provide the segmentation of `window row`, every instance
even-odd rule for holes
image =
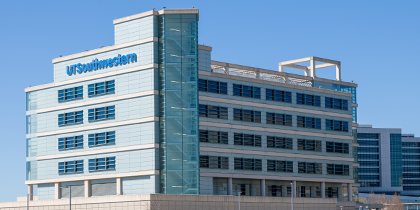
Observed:
[[[116,167],[115,161],[115,157],[107,157],[105,158],[89,159],[89,171],[94,171],[111,170],[115,170],[115,165]],[[82,173],[84,169],[84,161],[82,160],[78,160],[74,161],[58,162],[58,172],[59,174],[78,173]]]
[[[111,80],[113,81],[109,81],[91,84],[88,85],[88,95],[89,97],[94,96],[107,94],[114,93],[115,91],[115,80]],[[61,90],[58,90],[58,101],[61,102],[74,100],[83,98],[83,86],[79,86],[77,87],[69,88]]]
[[[420,147],[420,142],[402,142],[402,147]]]
[[[213,131],[203,130],[199,130],[199,141],[202,142],[211,143],[228,144],[229,138],[228,132]],[[234,145],[254,146],[261,147],[262,143],[262,136],[260,135],[238,133],[234,133]],[[293,138],[278,137],[272,136],[267,136],[267,147],[270,148],[293,149]],[[302,150],[322,152],[322,141],[317,140],[297,139],[297,149]],[[326,141],[326,152],[333,153],[340,153],[349,154],[349,143],[332,142]]]
[[[358,172],[359,174],[362,173],[379,173],[379,168],[358,168]]]
[[[223,94],[227,95],[227,83],[201,79],[199,79],[199,91],[215,93]],[[237,84],[233,84],[233,96],[239,96],[244,97],[261,99],[261,88],[257,87]],[[270,89],[266,89],[266,100],[277,101],[281,102],[292,103],[292,92]],[[296,93],[296,104],[298,104],[321,107],[321,97],[316,95],[306,94],[300,93]],[[325,97],[325,108],[337,109],[344,110],[348,110],[348,100]]]
[[[330,175],[349,175],[349,165],[333,164],[327,164],[327,174]]]
[[[223,119],[228,119],[228,108],[224,107],[208,105],[203,105],[199,104],[199,116],[202,117],[214,118]],[[233,120],[237,121],[252,122],[261,123],[261,117],[262,115],[260,111],[246,110],[233,108]],[[269,124],[279,125],[286,126],[292,126],[293,124],[292,115],[279,114],[266,112],[266,123]],[[297,127],[319,129],[321,129],[321,118],[306,117],[302,116],[297,116]],[[326,130],[338,131],[345,132],[349,132],[349,122],[344,121],[325,119],[326,126]]]
[[[110,131],[112,132],[106,132],[91,134],[88,135],[88,143],[89,147],[94,146],[98,146],[110,144],[115,144],[115,131]],[[75,136],[59,138],[58,141],[58,149],[61,150],[74,149],[79,148],[83,148],[83,135],[78,135],[80,136]]]
[[[204,156],[200,156],[200,168],[221,169],[229,169],[229,157],[208,156],[202,155]],[[262,159],[244,158],[234,158],[234,170],[247,170],[262,171]],[[288,172],[293,173],[293,161],[267,160],[267,171],[278,172]],[[322,163],[318,163],[298,162],[298,173],[322,174]],[[333,164],[327,164],[327,175],[349,175],[349,165]]]
[[[91,109],[88,110],[88,118],[89,122],[103,120],[110,119],[114,119],[115,117],[115,106],[106,106],[108,107],[103,107],[99,108]],[[70,125],[79,124],[83,123],[83,111],[74,111],[76,112],[71,112],[58,115],[58,124],[59,126]]]

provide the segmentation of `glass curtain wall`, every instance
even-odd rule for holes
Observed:
[[[391,159],[390,157],[391,165],[391,187],[398,187],[402,186],[402,145],[401,134],[390,134],[390,153]]]
[[[198,53],[197,14],[169,14],[159,16],[159,55],[160,93],[160,129],[161,141],[160,146],[161,166],[161,193],[170,194],[199,194],[199,161],[198,120]]]

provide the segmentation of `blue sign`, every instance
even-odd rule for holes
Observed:
[[[82,74],[80,73],[85,73],[89,71],[97,70],[115,66],[129,64],[127,63],[133,62],[137,62],[137,55],[135,53],[129,54],[121,56],[119,53],[117,57],[101,60],[96,59],[89,63],[83,64],[79,63],[74,65],[67,66],[67,74],[70,76],[77,73]]]

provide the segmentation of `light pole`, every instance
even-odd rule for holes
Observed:
[[[27,197],[27,210],[29,210],[29,204],[30,196],[32,195],[33,197],[33,194],[29,194],[28,192]]]
[[[71,186],[63,186],[59,188],[69,188],[69,210],[71,210]]]
[[[240,210],[240,196],[242,192],[238,192],[239,196],[238,198],[239,202],[239,210]]]
[[[293,210],[293,203],[294,191],[293,182],[291,182],[291,210]]]

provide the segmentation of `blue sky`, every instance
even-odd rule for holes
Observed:
[[[118,1],[74,1],[3,1],[0,16],[0,55],[2,59],[0,89],[1,99],[0,108],[3,112],[0,118],[0,190],[0,202],[13,201],[19,196],[25,196],[27,192],[25,182],[25,97],[24,88],[53,82],[53,67],[51,60],[62,55],[68,55],[114,44],[112,20],[162,7],[171,8],[190,8],[194,6],[200,10],[199,33],[199,43],[213,47],[212,59],[232,63],[274,70],[278,70],[278,62],[311,56],[320,57],[342,61],[342,80],[358,82],[358,120],[360,124],[372,124],[377,127],[403,128],[403,133],[413,133],[420,137],[420,131],[415,119],[420,118],[417,106],[420,100],[416,92],[419,88],[420,68],[415,62],[420,58],[420,15],[418,11],[420,1],[262,1],[136,1],[132,0]],[[318,76],[334,79],[335,72],[329,69],[317,71]],[[303,73],[295,69],[292,73]]]

